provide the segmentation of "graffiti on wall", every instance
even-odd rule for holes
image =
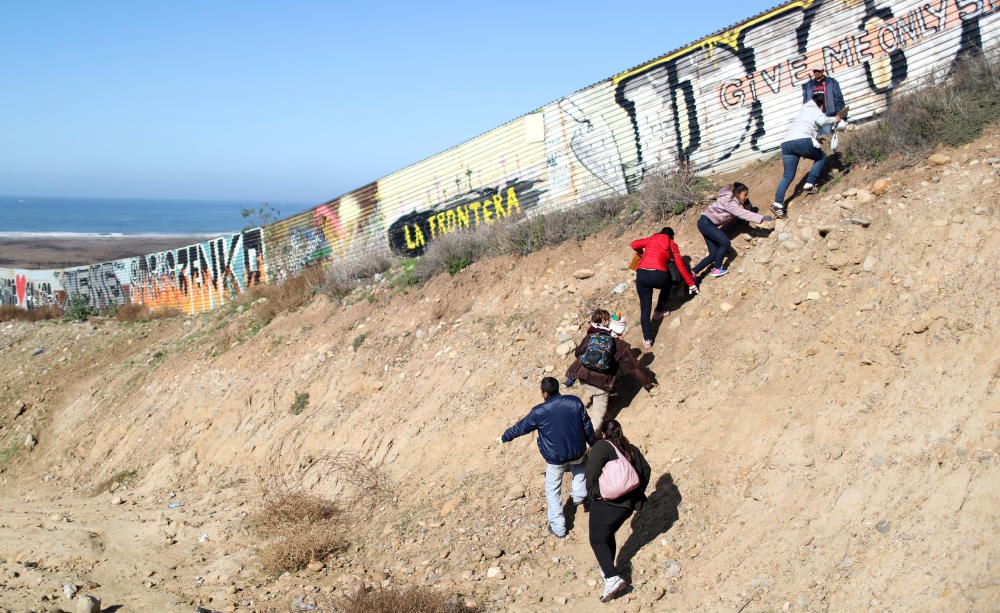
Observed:
[[[984,19],[998,14],[998,1],[953,0],[893,2],[826,0],[799,0],[774,9],[727,30],[614,77],[616,102],[630,116],[639,171],[690,162],[697,170],[713,169],[730,159],[777,150],[785,128],[801,103],[801,89],[814,66],[823,66],[829,75],[839,79],[856,118],[870,117],[886,106],[888,94],[908,82],[917,82],[969,50],[983,46]],[[632,175],[630,185],[636,185],[641,176]]]
[[[429,242],[440,236],[462,230],[475,229],[483,225],[491,225],[511,217],[519,217],[536,206],[544,190],[534,189],[537,180],[528,181],[514,180],[497,187],[472,189],[427,210],[417,211],[401,217],[390,226],[388,233],[391,248],[394,254],[409,257],[421,255]]]
[[[68,295],[79,294],[100,308],[133,301],[192,312],[207,310],[260,283],[278,282],[314,264],[335,265],[379,251],[417,257],[439,236],[501,223],[514,223],[527,216],[570,207],[596,199],[636,192],[650,172],[669,171],[684,163],[703,173],[732,171],[778,149],[786,129],[802,105],[802,88],[817,65],[839,81],[855,121],[866,121],[884,111],[897,96],[941,77],[964,55],[975,52],[1000,53],[1000,0],[793,0],[698,41],[574,93],[490,131],[344,195],[268,226],[172,250],[90,266],[44,271],[0,269],[0,303],[28,308],[63,302]]]
[[[29,310],[45,306],[61,304],[64,299],[58,283],[53,276],[50,271],[40,271],[0,268],[0,305],[9,306],[18,306]]]
[[[380,209],[377,183],[372,183],[357,190],[265,228],[264,239],[268,246],[268,268],[276,279],[283,279],[309,266],[329,260],[353,250],[360,251],[360,247],[374,236],[384,232],[384,223]]]
[[[213,308],[233,299],[237,295],[265,281],[265,254],[261,228],[256,228],[181,248],[117,261],[127,267],[128,293],[124,301],[142,303],[154,307],[179,309],[185,312],[199,312]]]

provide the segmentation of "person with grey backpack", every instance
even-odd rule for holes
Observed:
[[[615,533],[633,513],[641,510],[646,500],[645,492],[650,481],[651,469],[639,450],[629,442],[617,420],[608,420],[601,429],[601,437],[592,448],[585,467],[585,471],[589,504],[589,540],[604,577],[604,588],[600,598],[601,602],[608,602],[621,595],[627,590],[628,584],[618,573],[615,565],[616,551]]]

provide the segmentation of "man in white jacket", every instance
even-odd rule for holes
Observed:
[[[818,133],[821,128],[839,123],[846,108],[832,117],[824,115],[825,95],[817,92],[810,100],[805,103],[786,133],[781,146],[784,173],[778,185],[774,202],[771,207],[777,217],[784,218],[786,214],[784,203],[785,194],[795,176],[799,161],[803,157],[814,161],[803,188],[806,193],[812,193],[823,169],[826,157],[817,140]]]

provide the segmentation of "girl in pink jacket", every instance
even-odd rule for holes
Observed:
[[[723,227],[736,218],[755,223],[773,220],[771,216],[757,214],[743,207],[749,196],[748,186],[736,181],[732,188],[724,187],[720,190],[717,200],[707,208],[697,222],[697,227],[705,239],[709,252],[707,256],[692,269],[695,274],[699,275],[711,264],[715,264],[708,276],[721,277],[729,272],[723,267],[723,262],[730,249],[731,242]]]

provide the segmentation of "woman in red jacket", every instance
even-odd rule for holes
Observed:
[[[662,319],[666,312],[666,304],[672,284],[671,277],[667,267],[667,262],[672,259],[678,271],[687,285],[689,294],[698,294],[698,289],[694,279],[683,262],[678,246],[673,240],[673,230],[667,226],[657,233],[645,238],[633,240],[630,247],[641,255],[637,268],[636,287],[640,302],[641,312],[641,325],[644,339],[643,344],[646,349],[651,348],[653,340],[651,318],[652,298],[654,289],[660,290],[652,319]]]

